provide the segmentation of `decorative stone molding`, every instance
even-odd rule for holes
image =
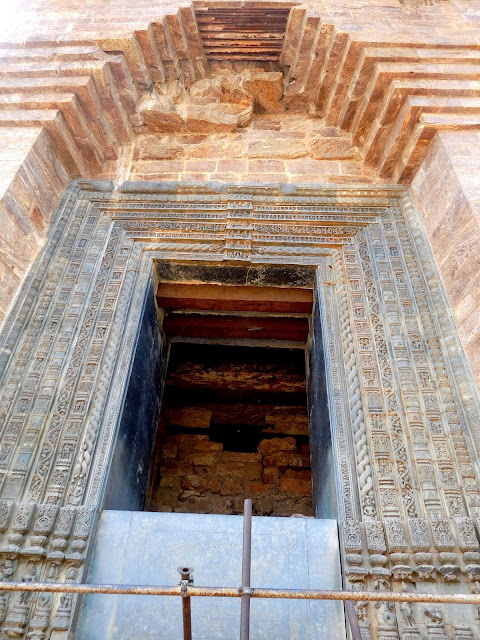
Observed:
[[[0,511],[0,567],[5,579],[82,579],[110,461],[145,297],[151,295],[157,260],[198,260],[211,262],[318,265],[317,283],[329,385],[328,394],[345,576],[350,588],[479,591],[480,559],[476,530],[480,498],[478,469],[479,399],[455,331],[419,219],[403,189],[198,185],[171,183],[127,183],[116,192],[109,183],[72,182],[55,216],[51,238],[29,274],[0,335],[1,358]],[[472,606],[463,621],[455,612],[359,603],[357,609],[365,638],[470,637],[477,613]],[[58,639],[67,635],[76,601],[67,595],[56,598],[0,594],[0,615],[6,637],[47,637],[53,628]]]

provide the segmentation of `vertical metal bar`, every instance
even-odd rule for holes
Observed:
[[[252,499],[245,499],[244,504],[243,538],[242,561],[242,589],[249,589],[251,585],[251,543],[252,521]],[[242,593],[241,598],[241,612],[240,635],[240,640],[249,640],[250,622],[250,593]]]
[[[183,621],[184,640],[192,640],[191,614],[191,600],[189,596],[183,596],[182,599]]]
[[[352,601],[346,600],[348,601],[344,601],[345,608],[351,632],[352,640],[362,640],[358,617]]]
[[[188,593],[187,588],[194,584],[193,575],[193,567],[179,567],[178,570],[181,576],[181,582],[180,582],[182,601],[183,625],[184,640],[192,640],[191,606],[191,598],[186,594]]]

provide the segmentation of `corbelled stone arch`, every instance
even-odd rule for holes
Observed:
[[[384,40],[343,30],[332,22],[323,22],[321,16],[305,6],[298,6],[291,9],[280,60],[285,71],[285,105],[288,110],[308,113],[351,137],[352,145],[358,147],[362,161],[372,166],[382,178],[393,183],[409,184],[423,160],[429,143],[438,131],[475,128],[479,126],[479,106],[480,52],[469,42],[438,46],[427,42],[399,42],[393,38]]]
[[[237,52],[246,21],[207,4],[188,6],[127,34],[60,43],[45,39],[4,50],[4,82],[0,98],[3,128],[15,127],[16,140],[31,144],[4,197],[2,212],[14,231],[5,252],[14,264],[2,300],[5,309],[48,232],[51,240],[27,278],[2,331],[2,492],[0,515],[1,567],[4,577],[80,580],[98,509],[98,500],[111,451],[119,404],[135,334],[135,318],[128,312],[140,302],[142,289],[134,286],[147,276],[152,253],[210,259],[314,260],[308,240],[316,230],[310,221],[299,239],[290,222],[282,221],[281,240],[264,246],[225,235],[212,242],[192,240],[185,229],[170,233],[149,217],[152,203],[139,193],[158,190],[158,184],[130,185],[131,193],[123,198],[118,192],[139,137],[148,129],[151,134],[211,126],[205,137],[244,130],[255,106],[322,125],[323,132],[301,156],[335,162],[358,153],[357,167],[374,167],[360,198],[377,198],[379,180],[409,183],[436,131],[478,127],[478,50],[469,43],[443,45],[370,39],[303,6],[277,5],[271,10],[275,44],[260,36],[265,68],[259,91],[251,86],[256,52]],[[332,408],[335,421],[345,576],[353,588],[428,590],[439,581],[443,590],[475,591],[480,573],[476,529],[480,506],[478,491],[478,401],[419,217],[406,195],[399,204],[387,189],[382,214],[364,224],[349,247],[332,230],[316,239],[326,267],[319,275],[329,347]],[[444,622],[458,638],[469,635],[452,613],[432,625],[424,611],[358,606],[365,638],[441,633]],[[1,595],[1,611],[11,635],[50,629],[67,634],[72,621],[72,601],[65,597],[36,608],[36,598],[23,602]],[[135,201],[137,210],[120,224],[104,204],[111,196],[112,185],[73,185],[52,218],[52,212],[70,177],[117,177],[114,209]],[[211,37],[210,19],[234,22],[231,44]],[[197,183],[188,193],[217,198]],[[307,202],[319,194],[307,189],[295,192]],[[280,145],[274,128],[267,155]],[[354,187],[340,195],[357,203]],[[274,180],[296,182],[294,172]],[[464,627],[476,624],[471,610]],[[282,192],[285,197],[296,191],[290,184]],[[341,196],[333,189],[329,206]],[[254,2],[246,22],[256,17]],[[195,111],[197,124],[187,124]],[[221,99],[228,88],[230,101]]]
[[[296,151],[298,157],[315,160],[298,174],[325,172],[327,180],[339,180],[337,168],[346,181],[409,183],[420,165],[429,143],[437,131],[478,128],[478,53],[475,43],[454,41],[449,45],[409,41],[399,43],[392,26],[383,39],[371,35],[364,23],[357,31],[350,30],[344,16],[334,17],[328,9],[323,17],[313,7],[289,2],[265,4],[253,1],[240,4],[198,2],[170,10],[146,22],[144,27],[125,26],[108,35],[105,30],[52,37],[33,36],[26,44],[5,45],[0,54],[3,67],[0,100],[0,125],[14,149],[22,139],[21,161],[10,164],[12,172],[1,205],[17,249],[7,244],[3,261],[2,318],[6,311],[29,264],[45,240],[53,211],[70,178],[111,178],[120,181],[133,173],[132,150],[143,133],[194,131],[209,135],[245,127],[250,118],[245,93],[225,99],[214,93],[214,103],[203,104],[196,83],[224,71],[236,77],[246,68],[258,67],[279,75],[262,93],[274,92],[275,100],[266,108],[289,116],[298,113],[323,128],[319,137],[312,136],[312,144]],[[240,81],[254,102],[261,92],[253,81]],[[272,178],[295,182],[295,175],[270,170]],[[243,150],[232,153],[232,159],[251,157]],[[218,180],[234,179],[224,171],[217,170]],[[165,160],[187,157],[178,149]],[[192,92],[197,94],[197,107],[191,110]],[[156,175],[172,176],[164,169],[158,169]],[[342,162],[350,163],[351,169],[342,169]],[[324,162],[324,168],[314,165],[318,161]]]

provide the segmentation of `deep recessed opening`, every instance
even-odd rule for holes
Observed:
[[[314,293],[315,269],[311,267],[251,267],[172,264],[160,264],[147,297],[105,498],[105,508],[116,509],[225,514],[242,513],[244,498],[251,497],[256,515],[335,517],[335,489],[318,306]]]
[[[296,514],[313,515],[311,474],[304,350],[299,348],[282,348],[182,343],[172,344],[166,379],[162,412],[154,456],[154,466],[147,505],[148,510],[161,511],[233,514],[242,512],[244,498],[252,497],[255,514],[286,516]]]

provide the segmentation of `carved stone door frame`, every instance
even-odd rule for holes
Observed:
[[[0,333],[0,535],[0,570],[14,578],[81,580],[93,536],[134,351],[145,297],[155,281],[154,260],[317,265],[317,288],[329,385],[328,392],[345,576],[348,583],[381,589],[392,588],[400,578],[413,585],[439,576],[446,584],[469,583],[480,578],[480,558],[475,528],[480,509],[478,457],[480,450],[480,407],[476,385],[466,362],[421,222],[404,188],[322,187],[156,183],[127,183],[118,191],[111,183],[72,182],[56,212],[50,238],[28,276]],[[40,604],[34,596],[23,602],[0,594],[0,617],[6,629],[52,628],[58,638],[72,626],[74,602],[65,596]],[[362,622],[366,636],[384,628],[386,638],[395,638],[405,623],[396,611],[372,611]]]

